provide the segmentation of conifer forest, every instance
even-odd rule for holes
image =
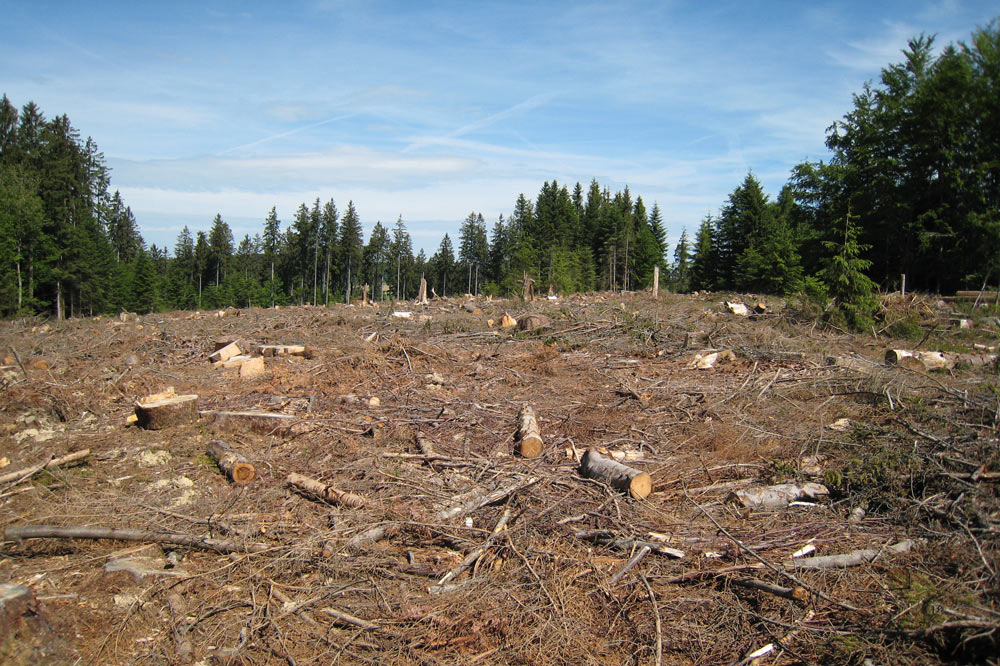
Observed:
[[[840,302],[849,324],[862,325],[871,314],[872,290],[894,288],[905,273],[909,289],[940,292],[1000,281],[1000,35],[996,23],[973,32],[968,40],[938,48],[931,36],[913,37],[902,57],[854,95],[853,107],[827,129],[828,159],[798,163],[779,193],[768,194],[750,171],[717,210],[669,246],[665,222],[671,213],[626,187],[614,192],[594,180],[587,185],[544,182],[535,197],[519,194],[508,216],[491,221],[471,211],[454,238],[445,233],[434,254],[416,253],[404,219],[376,223],[365,241],[359,212],[347,194],[302,203],[289,221],[263,210],[260,232],[235,239],[222,211],[202,229],[182,229],[173,247],[146,246],[133,212],[112,185],[111,174],[94,139],[83,138],[64,113],[50,119],[30,100],[19,108],[4,94],[0,109],[0,312],[5,318],[42,312],[59,318],[118,312],[342,302],[360,296],[364,284],[376,300],[414,298],[422,275],[437,295],[515,293],[525,275],[535,280],[537,289],[566,293],[594,290],[641,290],[650,286],[655,265],[673,290],[731,290],[778,294],[801,293],[815,300]]]

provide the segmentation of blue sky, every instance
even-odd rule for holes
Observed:
[[[433,253],[445,231],[453,235],[468,212],[482,212],[490,227],[499,214],[508,216],[520,192],[533,199],[545,180],[587,186],[593,177],[613,191],[626,187],[663,211],[672,244],[685,226],[692,234],[706,213],[715,213],[751,168],[773,198],[798,161],[825,158],[824,129],[851,108],[851,95],[889,63],[898,61],[909,37],[936,33],[939,46],[962,39],[1000,13],[997,2],[950,0],[931,2],[391,2],[335,0],[277,3],[231,2],[29,2],[0,0],[0,31],[6,44],[0,63],[0,88],[18,107],[33,99],[49,117],[65,113],[83,136],[93,136],[112,170],[112,185],[133,209],[146,241],[171,248],[182,226],[206,230],[220,212],[238,237],[258,232],[272,205],[287,225],[299,203],[333,198],[342,212],[352,199],[368,231],[377,219],[392,225],[401,214],[417,246]]]

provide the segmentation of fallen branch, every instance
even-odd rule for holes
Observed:
[[[444,521],[470,514],[482,507],[499,501],[519,491],[532,485],[539,480],[535,477],[528,477],[509,486],[502,487],[488,494],[477,497],[464,503],[460,503],[442,510],[433,516],[435,520]],[[389,525],[379,525],[357,535],[348,541],[345,548],[356,549],[368,544],[382,540]]]
[[[79,451],[56,458],[50,458],[47,462],[39,464],[29,468],[5,474],[0,477],[0,483],[5,483],[13,481],[20,481],[30,477],[43,470],[53,469],[57,467],[81,460],[90,454],[90,449],[84,449]]]
[[[61,527],[45,525],[24,525],[7,527],[4,533],[5,540],[18,540],[34,538],[103,539],[147,542],[185,546],[224,553],[257,553],[269,549],[270,545],[259,543],[238,543],[194,535],[121,528],[81,527]]]
[[[863,549],[844,554],[810,557],[796,560],[791,563],[792,568],[799,569],[818,569],[847,568],[857,566],[871,562],[884,553],[901,553],[910,552],[914,542],[908,539],[895,544],[881,549]]]
[[[789,588],[769,583],[755,579],[739,578],[730,579],[731,583],[740,587],[762,591],[777,596],[790,599],[796,599],[802,601],[808,600],[809,596],[805,589],[797,586],[793,588]]]
[[[433,586],[428,591],[433,594],[441,592],[444,588],[445,584],[454,579],[478,561],[488,548],[492,546],[495,539],[505,530],[511,514],[510,509],[506,509],[485,543],[473,550],[465,557],[461,563],[448,572]]]
[[[340,490],[334,487],[296,473],[289,473],[285,481],[291,486],[328,502],[354,508],[359,508],[367,505],[367,500],[360,495]]]
[[[624,575],[638,564],[651,550],[650,546],[644,544],[635,555],[623,566],[616,572],[608,582],[608,586],[611,587],[621,580]]]

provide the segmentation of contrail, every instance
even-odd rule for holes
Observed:
[[[333,117],[314,123],[302,126],[280,133],[218,152],[217,155],[222,155],[242,149],[251,147],[274,140],[282,138],[310,129],[341,120],[348,119],[359,114],[356,112]]]
[[[539,94],[506,109],[464,126],[444,135],[439,139],[453,139],[488,126],[521,111],[537,108],[556,95],[552,92]],[[435,142],[434,137],[415,141],[401,151],[408,152],[415,148]]]

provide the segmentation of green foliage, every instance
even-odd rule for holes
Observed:
[[[871,267],[871,261],[862,258],[862,253],[871,247],[858,242],[859,229],[853,223],[851,212],[847,211],[843,219],[843,236],[837,240],[825,241],[824,245],[831,255],[827,261],[824,278],[844,323],[855,330],[865,330],[872,324],[877,302],[875,291],[877,285],[864,273]]]

